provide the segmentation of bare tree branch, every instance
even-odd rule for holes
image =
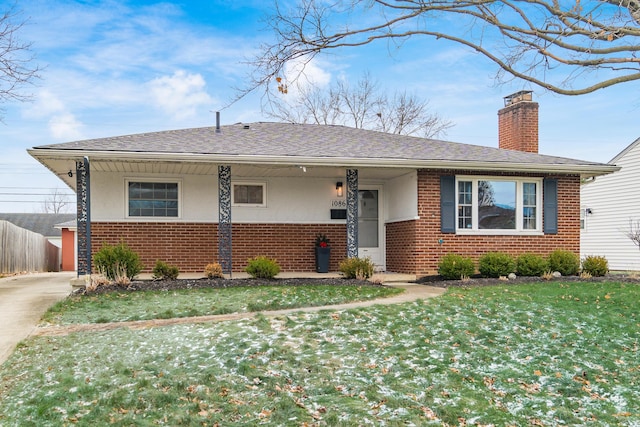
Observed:
[[[273,99],[270,105],[271,109],[265,112],[270,116],[286,122],[339,125],[376,130],[391,133],[422,136],[428,138],[440,137],[446,135],[446,130],[452,127],[452,123],[429,111],[428,102],[421,101],[415,96],[404,93],[396,95],[390,99],[381,93],[378,84],[372,80],[367,72],[353,87],[342,80],[329,89],[323,90],[316,86],[296,86],[297,91],[288,91],[278,99]]]
[[[285,64],[291,61],[310,61],[321,52],[367,45],[380,40],[390,41],[418,37],[444,39],[466,46],[483,55],[497,65],[499,79],[509,76],[529,82],[560,94],[581,95],[611,86],[640,79],[640,2],[636,0],[575,0],[571,1],[543,0],[336,0],[332,2],[321,0],[299,0],[293,9],[284,11],[276,0],[276,8],[270,22],[276,36],[275,43],[262,46],[261,55],[252,62],[256,71],[247,92],[269,83],[281,73]]]
[[[31,95],[23,93],[21,89],[24,85],[33,84],[34,80],[39,78],[38,74],[40,70],[37,66],[32,66],[33,56],[29,52],[31,44],[21,42],[18,38],[18,34],[24,25],[24,21],[16,22],[18,14],[14,6],[0,16],[0,103],[15,101],[27,101],[31,99]]]
[[[637,220],[629,219],[629,227],[627,232],[626,233],[627,237],[640,249],[640,220]]]
[[[57,189],[51,191],[51,195],[47,197],[43,203],[43,211],[46,213],[51,213],[55,214],[68,212],[72,205],[72,202],[68,198],[66,194]]]
[[[409,95],[405,92],[401,93],[396,93],[391,100],[384,99],[380,107],[380,112],[376,114],[379,121],[376,128],[384,132],[391,133],[409,135],[415,135],[430,138],[436,138],[443,137],[449,128],[453,127],[453,123],[443,118],[436,113],[429,113],[428,102],[421,101],[414,95]]]

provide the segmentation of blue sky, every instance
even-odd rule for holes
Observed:
[[[0,212],[42,212],[42,202],[55,187],[68,191],[64,184],[28,155],[25,150],[34,146],[84,139],[162,130],[214,125],[216,110],[222,110],[222,124],[273,120],[261,112],[260,93],[253,94],[224,109],[235,93],[234,88],[245,86],[250,69],[245,63],[271,35],[262,19],[272,8],[270,0],[156,2],[152,1],[95,1],[21,0],[17,5],[28,22],[20,34],[22,41],[30,42],[38,64],[43,67],[42,78],[30,91],[35,95],[33,102],[4,104],[4,123],[0,125]],[[367,71],[388,94],[405,90],[429,101],[430,109],[456,124],[443,139],[471,144],[497,146],[497,112],[503,105],[503,97],[519,90],[534,90],[534,99],[540,103],[540,153],[606,162],[640,136],[640,83],[632,83],[577,97],[562,97],[518,81],[496,86],[494,66],[478,54],[448,42],[415,38],[397,48],[383,43],[334,53],[316,60],[308,70],[317,84],[328,85],[338,79],[357,80]],[[0,10],[5,11],[15,0],[0,0]]]

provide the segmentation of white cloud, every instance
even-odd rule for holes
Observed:
[[[149,83],[150,90],[157,106],[168,114],[179,120],[195,115],[199,107],[213,104],[212,98],[206,93],[205,88],[206,84],[204,78],[198,73],[194,74],[188,73],[182,69],[169,76],[165,76],[154,79]]]
[[[73,114],[66,112],[63,112],[55,115],[49,120],[49,130],[53,137],[59,140],[65,140],[65,141],[82,139],[82,133],[81,131],[82,125]]]
[[[302,90],[307,89],[312,86],[319,88],[323,88],[329,86],[332,76],[330,72],[325,69],[330,64],[324,64],[316,59],[299,58],[298,60],[287,62],[284,72],[284,77],[286,82],[294,82],[296,84],[288,87],[290,93],[293,92],[292,95],[296,95],[297,90]]]
[[[28,108],[24,110],[24,117],[32,119],[48,119],[47,126],[48,132],[54,139],[67,141],[81,139],[83,135],[81,131],[83,124],[77,119],[73,113],[69,112],[64,103],[59,97],[47,89],[41,91],[37,94],[35,102]]]
[[[35,101],[33,104],[26,104],[27,107],[24,111],[26,117],[42,118],[61,111],[65,109],[63,102],[55,95],[48,90],[45,89],[36,94]]]

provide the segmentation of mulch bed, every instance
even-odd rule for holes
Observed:
[[[276,286],[305,286],[310,284],[319,285],[346,286],[384,286],[384,284],[363,280],[336,278],[319,278],[307,279],[301,278],[273,279],[269,280],[261,279],[212,279],[203,278],[199,279],[151,280],[135,280],[127,287],[112,285],[100,286],[95,291],[89,292],[83,288],[76,290],[73,294],[100,294],[112,292],[130,292],[154,290],[165,291],[183,289],[214,288],[219,289],[235,287]],[[524,284],[548,281],[538,277],[518,277],[512,280],[504,280],[492,278],[473,277],[467,280],[445,280],[438,276],[424,276],[415,283],[445,288],[454,287],[467,287],[501,285],[507,284],[512,285]],[[549,281],[562,281],[598,282],[611,281],[640,284],[640,277],[616,274],[586,279],[575,276],[566,276],[552,279]]]
[[[634,283],[639,285],[640,281],[640,276],[632,275],[615,274],[613,275],[609,274],[602,277],[582,278],[578,276],[564,276],[547,280],[540,277],[517,277],[511,280],[498,279],[494,278],[485,278],[477,276],[472,277],[467,280],[445,280],[440,276],[425,276],[416,281],[416,283],[433,286],[446,288],[453,287],[465,287],[486,286],[510,284],[508,285],[527,284],[541,282],[582,282],[589,283],[612,282]]]
[[[114,284],[98,287],[95,291],[89,292],[84,289],[80,289],[75,292],[77,294],[98,294],[112,292],[129,292],[154,290],[167,291],[171,290],[188,289],[214,288],[219,289],[237,287],[278,286],[302,286],[311,284],[318,285],[347,286],[381,286],[380,284],[364,280],[360,280],[339,278],[332,278],[306,279],[300,278],[278,279],[264,280],[266,279],[209,279],[205,278],[197,279],[179,279],[173,280],[133,280],[130,285],[126,287],[119,286]]]

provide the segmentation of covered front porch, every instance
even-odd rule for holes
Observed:
[[[61,178],[77,191],[78,211],[78,275],[91,274],[91,256],[105,243],[114,244],[124,241],[137,252],[141,253],[148,274],[157,259],[176,265],[185,273],[198,275],[208,262],[219,262],[228,276],[241,274],[248,258],[259,255],[277,258],[286,274],[300,271],[310,275],[314,270],[313,247],[316,234],[326,234],[331,238],[332,254],[331,271],[337,271],[338,262],[347,257],[370,257],[380,272],[388,270],[386,247],[387,224],[417,219],[417,170],[400,167],[388,168],[342,166],[313,162],[303,164],[269,163],[243,163],[227,164],[193,159],[183,160],[117,158],[96,155],[91,157],[48,160],[59,170],[69,172],[60,174]],[[131,215],[128,188],[130,182],[175,182],[178,189],[177,214],[174,218],[139,217]],[[244,204],[237,202],[237,186],[261,187],[264,199],[262,203]],[[394,236],[395,242],[402,236]]]

